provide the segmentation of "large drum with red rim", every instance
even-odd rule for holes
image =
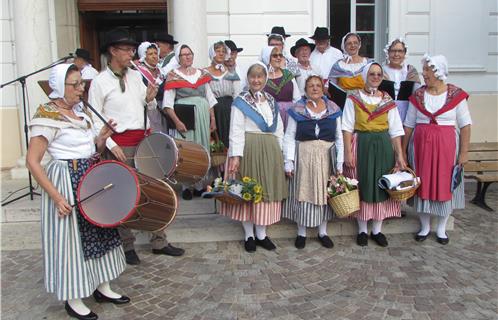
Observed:
[[[146,175],[120,162],[112,160],[106,160],[96,164],[88,170],[80,181],[77,192],[77,200],[81,214],[91,223],[100,227],[113,227],[122,226],[137,230],[158,231],[165,229],[175,218],[178,205],[177,197],[173,189],[165,182]]]

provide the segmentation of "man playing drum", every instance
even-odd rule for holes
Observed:
[[[106,54],[108,62],[107,68],[98,75],[92,82],[89,92],[89,102],[95,109],[106,117],[114,119],[118,124],[115,129],[118,133],[114,134],[106,140],[106,150],[103,158],[118,160],[134,167],[133,157],[137,146],[140,142],[150,131],[147,121],[147,110],[154,110],[157,105],[155,98],[158,89],[154,84],[144,85],[140,73],[129,68],[132,59],[136,51],[136,42],[130,38],[128,32],[124,29],[117,28],[107,33],[101,51]],[[165,232],[152,232],[151,243],[153,253],[175,256],[180,256],[184,254],[184,249],[174,247],[167,242]],[[140,260],[134,249],[135,237],[130,229],[119,227],[119,233],[122,239],[127,263],[133,265],[139,264]],[[97,121],[98,130],[103,124]]]

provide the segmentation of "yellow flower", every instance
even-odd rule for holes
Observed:
[[[249,183],[251,179],[251,178],[246,176],[244,177],[243,177],[242,181],[245,183]]]
[[[262,196],[261,194],[257,194],[254,199],[254,203],[256,204],[261,202],[262,200]]]
[[[251,199],[251,195],[248,193],[244,193],[243,196],[242,196],[245,201],[250,201]]]
[[[258,184],[259,185],[254,186],[254,192],[258,194],[262,192],[262,186]]]

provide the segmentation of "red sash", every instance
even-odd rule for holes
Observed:
[[[212,80],[212,78],[209,74],[205,73],[204,74],[200,76],[198,80],[193,84],[186,80],[175,74],[175,78],[167,80],[164,87],[165,90],[172,89],[187,88],[196,89],[202,85],[206,84]],[[172,73],[171,71],[170,74]]]
[[[434,124],[438,124],[436,118],[437,117],[445,113],[454,109],[463,99],[468,99],[469,95],[461,89],[451,84],[447,84],[447,97],[444,106],[434,113],[430,113],[425,107],[424,100],[424,93],[427,88],[424,86],[415,91],[415,93],[409,97],[409,101],[414,105],[417,110],[426,116],[430,119],[430,123]]]
[[[386,103],[378,108],[373,112],[370,112],[366,106],[364,105],[363,101],[354,95],[349,95],[348,97],[356,103],[360,108],[361,109],[369,115],[367,121],[370,121],[378,117],[394,108],[396,108],[396,103],[392,100]],[[383,91],[383,99],[385,94]]]
[[[150,129],[145,130],[141,129],[136,129],[138,130],[127,130],[121,133],[117,133],[112,135],[111,138],[120,146],[128,147],[133,146],[137,146],[146,136],[150,135]]]

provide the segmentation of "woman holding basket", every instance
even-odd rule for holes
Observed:
[[[230,142],[228,166],[228,174],[232,179],[238,174],[243,177],[251,177],[261,184],[263,191],[263,197],[262,202],[256,203],[230,204],[222,203],[220,213],[242,222],[245,234],[245,248],[247,252],[254,252],[257,244],[267,250],[275,250],[275,246],[266,234],[266,226],[279,222],[281,215],[281,203],[287,196],[287,186],[285,178],[282,152],[283,124],[277,104],[271,95],[263,91],[268,77],[268,71],[264,64],[257,62],[249,67],[247,74],[249,90],[239,94],[232,106],[229,138]]]
[[[379,245],[384,247],[388,245],[386,237],[381,233],[382,221],[387,218],[401,216],[400,202],[391,200],[386,192],[378,187],[378,180],[396,165],[400,169],[405,169],[406,163],[401,146],[401,138],[404,134],[402,123],[394,102],[387,93],[377,90],[383,78],[383,71],[380,64],[373,62],[365,66],[362,72],[362,78],[366,79],[364,89],[353,91],[347,98],[344,110],[342,126],[344,138],[345,176],[359,180],[360,202],[360,209],[356,217],[359,227],[357,241],[358,246],[364,246],[368,245],[367,226],[368,220],[373,220],[371,238]]]

